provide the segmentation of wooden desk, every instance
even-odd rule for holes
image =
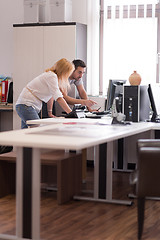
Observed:
[[[16,187],[17,191],[16,196],[17,215],[16,234],[19,237],[24,237],[37,240],[40,240],[40,157],[41,149],[57,149],[80,150],[89,147],[95,146],[95,156],[94,179],[94,197],[86,200],[100,201],[108,203],[129,204],[132,202],[122,200],[112,199],[112,164],[114,148],[113,145],[113,141],[118,139],[123,138],[154,129],[160,129],[160,124],[148,123],[134,123],[130,125],[122,126],[124,125],[109,125],[107,121],[105,126],[104,120],[90,123],[77,119],[69,119],[67,121],[42,127],[11,131],[0,133],[0,144],[7,145],[12,145],[17,147],[17,183]],[[29,217],[26,218],[24,214],[24,209],[27,209],[29,213]],[[23,225],[29,226],[27,232],[24,232]],[[29,195],[27,199],[23,199],[23,194]]]

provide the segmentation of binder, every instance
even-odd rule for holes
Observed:
[[[7,99],[7,103],[13,103],[13,81],[10,81],[9,79],[8,84],[8,88]]]
[[[2,83],[2,95],[1,99],[2,97],[1,102],[7,102],[8,86],[8,80],[3,80]]]
[[[0,103],[2,99],[2,83],[0,81]]]

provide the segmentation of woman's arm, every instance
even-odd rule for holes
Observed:
[[[64,98],[59,97],[57,100],[57,101],[59,104],[63,109],[66,113],[70,113],[72,110],[71,109],[68,105]]]
[[[52,113],[53,106],[54,98],[52,97],[47,103],[47,108],[48,116],[51,117],[55,117]]]

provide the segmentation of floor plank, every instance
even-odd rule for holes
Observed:
[[[70,201],[69,203],[62,205],[57,205],[56,196],[56,192],[47,192],[43,191],[41,201],[41,239],[50,240],[133,240],[137,239],[137,216],[136,199],[134,199],[134,204],[131,206],[118,205],[85,201]],[[160,201],[155,201],[147,200],[146,203],[145,222],[142,240],[156,240],[160,239]],[[0,199],[0,233],[15,235],[15,195],[10,195]],[[129,184],[129,173],[114,172],[113,177],[113,194],[114,198],[128,199],[128,195],[132,190]],[[88,195],[90,196],[93,189],[93,168],[89,168],[87,176],[87,180],[83,187],[84,190],[90,190]]]

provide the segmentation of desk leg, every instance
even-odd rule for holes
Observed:
[[[94,199],[98,199],[99,193],[99,183],[98,185],[99,179],[99,145],[95,146],[94,147],[94,197],[93,195]]]
[[[17,185],[16,192],[16,218],[17,230],[16,234],[18,237],[39,240],[40,238],[40,150],[36,149],[28,148],[17,148],[17,170],[16,177],[17,175],[16,187]],[[34,161],[31,160],[34,159]]]
[[[106,158],[107,156],[106,160],[107,158],[106,169],[107,174],[106,179],[106,199],[108,199],[110,201],[112,198],[112,167],[113,161],[114,155],[113,157],[114,150],[113,143],[114,145],[113,140],[112,142],[108,142],[107,145],[106,149],[107,148]]]
[[[106,161],[107,157],[107,143],[103,143],[105,144],[100,144],[99,147],[99,177],[98,181],[100,182],[98,182],[99,188],[99,196],[98,194],[99,199],[106,199],[106,191],[107,181],[106,176],[108,164],[108,161]],[[112,181],[111,182],[109,178],[109,183],[112,185]],[[109,174],[110,177],[113,174]],[[111,189],[112,187],[111,185]]]
[[[17,152],[16,169],[16,236],[20,238],[22,238],[22,230],[23,232],[22,223],[22,212],[23,204],[22,199],[23,186],[22,181],[23,177],[23,148],[19,148],[21,147],[17,148]]]
[[[112,169],[113,157],[113,153],[114,149],[113,148],[113,142],[108,142],[110,143],[101,144],[99,147],[99,199],[105,199],[109,201],[112,201]]]
[[[115,152],[114,145],[114,141],[112,141],[107,143],[98,145],[100,146],[94,146],[94,193],[93,198],[77,196],[74,196],[74,199],[92,201],[102,202],[106,203],[110,203],[126,205],[131,205],[133,201],[123,200],[113,199],[112,196],[112,166],[114,158],[114,150]]]
[[[107,155],[106,171],[107,175],[106,173],[106,202],[114,203],[117,204],[132,205],[132,201],[125,200],[121,200],[113,199],[112,196],[112,181],[113,183],[112,176],[112,165],[114,157],[114,142],[112,141],[107,143],[107,150],[106,157]]]
[[[40,238],[40,196],[41,198],[40,191],[40,178],[41,168],[40,153],[40,149],[33,149],[32,157],[34,160],[32,164],[32,204],[33,208],[32,211],[32,238],[35,240],[39,240]]]

